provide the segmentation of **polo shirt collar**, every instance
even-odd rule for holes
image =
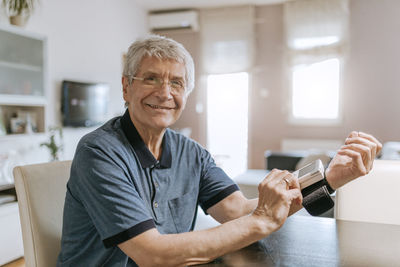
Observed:
[[[168,130],[165,132],[162,143],[162,153],[160,161],[155,158],[154,157],[145,144],[142,139],[134,125],[130,117],[128,109],[127,108],[125,112],[121,119],[121,127],[124,133],[134,150],[139,159],[140,163],[143,168],[148,168],[154,166],[164,168],[170,168],[172,159],[171,154],[169,133]]]

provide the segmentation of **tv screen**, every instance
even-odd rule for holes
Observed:
[[[107,121],[109,92],[110,89],[108,84],[104,83],[87,83],[63,80],[62,85],[62,104],[63,124],[64,126],[83,127],[88,127],[100,124]]]

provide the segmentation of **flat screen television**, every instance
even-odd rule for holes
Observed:
[[[63,124],[64,126],[83,127],[88,127],[100,124],[107,120],[108,110],[108,103],[110,87],[105,83],[88,83],[64,80],[62,83],[62,108]]]

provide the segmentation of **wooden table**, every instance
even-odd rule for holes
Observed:
[[[281,229],[264,239],[238,251],[224,255],[213,262],[202,266],[230,266],[234,267],[261,266],[316,266],[320,267],[333,266],[400,266],[400,225],[394,225],[344,221],[327,218],[300,216],[290,216]]]

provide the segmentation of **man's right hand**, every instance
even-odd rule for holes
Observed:
[[[302,201],[302,196],[299,183],[297,178],[293,176],[290,172],[273,169],[258,186],[259,195],[258,204],[252,215],[253,216],[265,224],[265,229],[266,233],[278,230],[284,223],[289,214],[290,208],[292,204],[301,205]]]

